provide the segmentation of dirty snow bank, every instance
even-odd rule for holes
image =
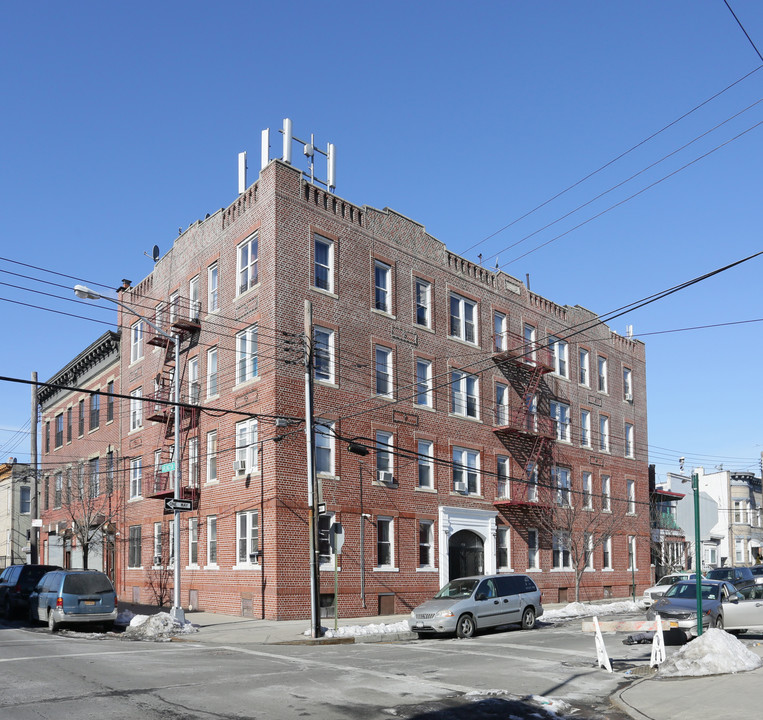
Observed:
[[[332,629],[323,628],[324,632],[323,637],[328,638],[336,638],[351,637],[369,635],[380,635],[394,633],[407,632],[411,631],[406,620],[400,622],[385,624],[387,623],[371,624],[362,626],[358,625],[340,627],[336,630]],[[307,630],[304,634],[309,635],[311,631]]]
[[[162,612],[152,615],[136,615],[129,611],[125,611],[119,614],[116,623],[122,625],[127,625],[124,636],[131,639],[148,640],[167,640],[173,636],[198,632],[198,628],[194,626],[189,622],[181,623],[174,620],[169,613]]]
[[[545,610],[540,619],[544,621],[564,620],[572,618],[592,616],[600,616],[624,614],[629,613],[640,612],[644,609],[638,602],[634,602],[630,601],[619,601],[610,603],[594,604],[575,602],[569,604],[562,608]]]
[[[659,668],[659,675],[668,677],[697,676],[743,672],[753,670],[763,666],[763,660],[736,637],[719,629],[711,628],[684,646],[665,661]]]

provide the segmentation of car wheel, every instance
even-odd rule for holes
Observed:
[[[526,607],[522,615],[521,625],[522,629],[526,630],[530,630],[535,626],[535,622],[536,618],[534,609],[531,607]]]
[[[55,619],[53,615],[52,611],[49,611],[48,616],[48,627],[51,632],[56,632],[59,628],[59,623]]]
[[[724,628],[724,624],[722,616],[719,614],[716,618],[715,620],[714,627],[718,629],[723,630]]]
[[[464,613],[459,619],[457,625],[457,636],[460,638],[470,638],[474,635],[476,628],[474,620],[472,616]]]

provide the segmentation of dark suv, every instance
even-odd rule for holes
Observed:
[[[4,570],[0,576],[0,610],[5,618],[11,620],[21,609],[26,616],[30,593],[42,577],[42,576],[51,571],[61,569],[55,565],[11,565]]]
[[[741,589],[751,586],[755,584],[755,577],[752,571],[749,567],[738,567],[730,567],[716,568],[711,570],[706,574],[706,578],[717,580],[725,580],[733,584],[737,589]]]

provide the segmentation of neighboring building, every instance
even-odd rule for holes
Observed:
[[[512,276],[486,269],[452,253],[419,224],[390,210],[356,206],[306,181],[300,171],[277,159],[227,208],[191,225],[139,284],[121,287],[118,300],[163,330],[159,332],[120,305],[118,325],[125,329],[118,377],[124,394],[120,478],[124,493],[116,522],[116,582],[120,596],[131,602],[166,602],[174,561],[182,563],[181,603],[200,609],[278,619],[305,617],[310,609],[305,419],[305,301],[312,303],[311,339],[315,390],[315,464],[323,512],[318,520],[321,606],[334,606],[334,568],[338,566],[339,608],[343,617],[405,611],[433,594],[448,578],[475,572],[531,572],[548,602],[566,599],[574,584],[569,533],[548,530],[542,521],[555,504],[576,504],[588,515],[618,514],[617,528],[592,554],[582,582],[582,600],[626,595],[651,583],[645,356],[643,343],[614,333],[583,307],[558,305],[534,293]],[[184,497],[194,499],[196,510],[182,515],[180,559],[172,555],[172,516],[164,516],[162,499],[173,493],[172,464],[180,469]],[[47,400],[46,423],[80,397],[76,393]],[[179,447],[175,449],[173,390],[176,370],[180,381]],[[345,539],[341,555],[335,555],[329,542],[331,525],[341,522]],[[180,338],[180,364],[175,369],[175,344],[166,334]],[[369,454],[364,458],[349,451],[350,443]],[[107,377],[101,373],[90,385],[102,387]],[[55,458],[45,454],[44,465],[58,468]]]
[[[651,521],[652,561],[655,582],[665,575],[680,570],[685,570],[691,554],[687,549],[687,541],[683,530],[678,521],[678,503],[685,498],[685,494],[671,491],[656,485],[650,477],[650,483],[653,487],[650,497],[651,503]],[[650,466],[650,475],[653,475],[654,466]]]
[[[9,458],[8,462],[0,464],[0,569],[15,564],[30,563],[30,537],[32,513],[32,497],[34,490],[34,476],[29,465],[17,463],[15,458]]]
[[[37,390],[42,422],[40,509],[43,525],[40,532],[40,562],[75,569],[85,567],[83,553],[87,553],[87,568],[105,571],[114,577],[114,529],[123,505],[120,492],[123,473],[119,472],[122,412],[125,403],[120,403],[120,335],[109,330]]]

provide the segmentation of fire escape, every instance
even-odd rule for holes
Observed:
[[[201,327],[199,318],[200,302],[173,295],[168,305],[162,303],[157,308],[153,322],[167,334],[162,334],[148,326],[146,343],[164,349],[162,366],[154,381],[154,391],[150,398],[154,403],[147,420],[164,424],[161,447],[155,457],[153,481],[147,489],[146,497],[163,499],[174,495],[174,473],[168,468],[172,464],[191,460],[182,469],[182,498],[197,501],[199,492],[198,445],[200,410],[197,406],[200,398],[200,386],[197,377],[189,381],[183,377],[183,369],[176,367],[174,336],[181,343],[199,331]],[[175,372],[180,372],[180,400],[183,405],[179,409],[179,450],[175,448],[175,427],[174,382]],[[184,457],[183,448],[189,449],[195,438],[195,456]]]
[[[515,468],[521,468],[518,476],[508,478],[507,487],[500,488],[494,505],[502,510],[515,512],[548,508],[551,504],[551,473],[555,443],[555,427],[547,406],[547,390],[543,381],[544,376],[554,370],[549,347],[540,347],[534,342],[529,342],[519,335],[507,333],[506,342],[507,349],[494,354],[492,359],[514,390],[515,402],[499,413],[498,423],[494,430],[496,436],[508,450]]]

